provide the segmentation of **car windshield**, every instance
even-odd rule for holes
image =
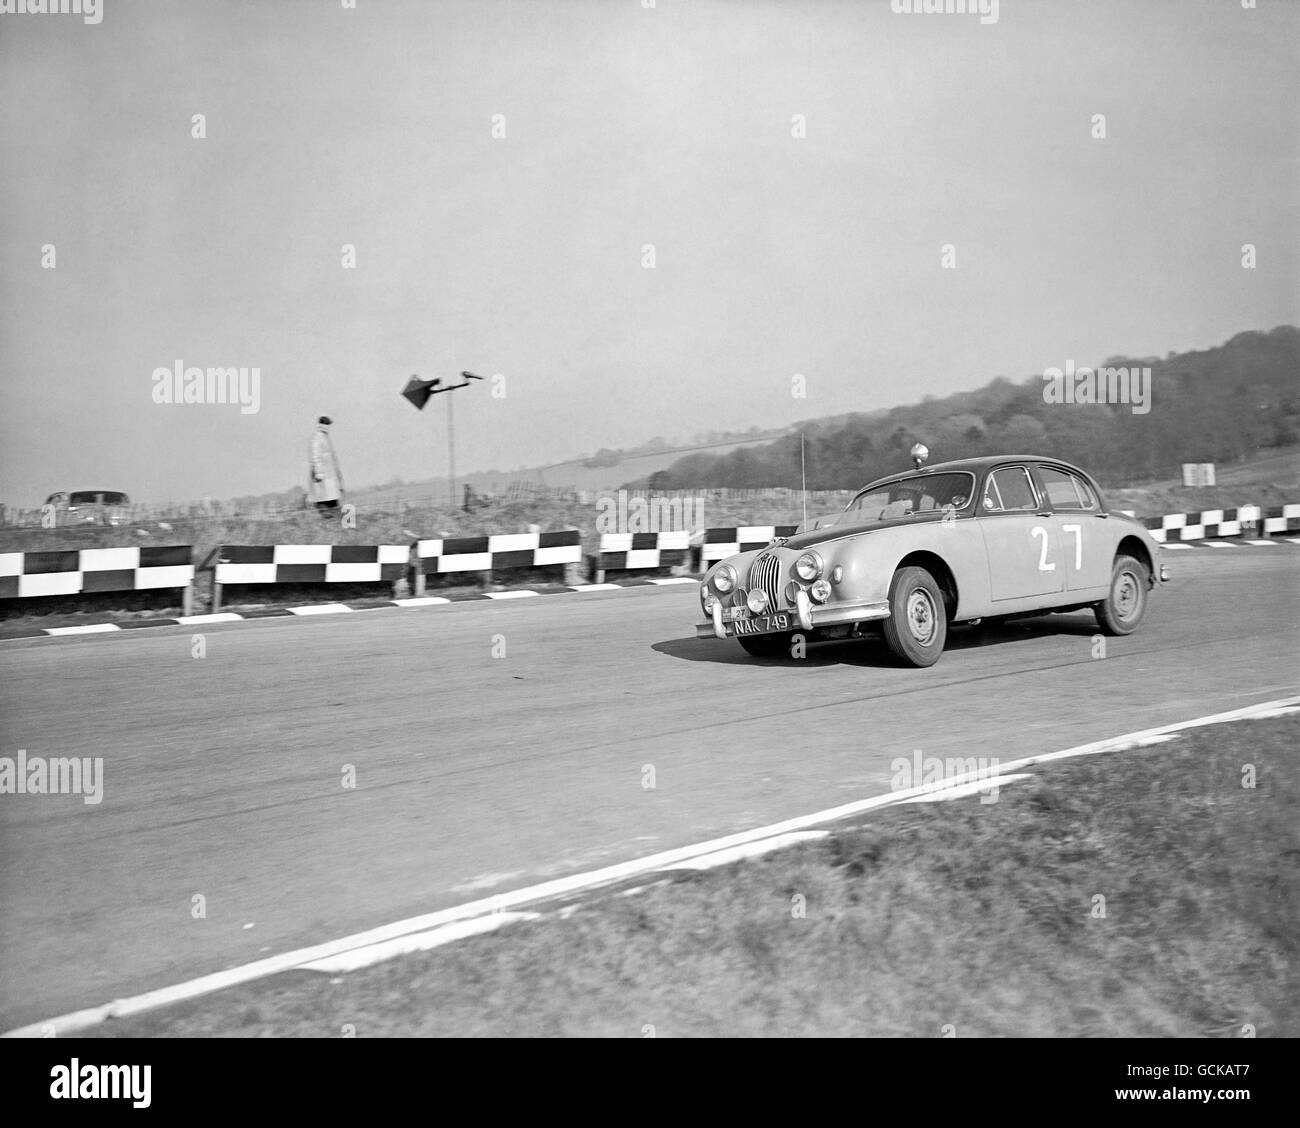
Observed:
[[[77,491],[70,494],[69,504],[73,506],[84,506],[97,504],[112,505],[128,505],[127,495],[123,493],[114,491]]]
[[[897,480],[878,486],[869,486],[855,497],[846,508],[845,513],[863,520],[881,520],[949,509],[961,510],[969,504],[974,488],[974,475],[966,471],[936,474],[924,474]]]

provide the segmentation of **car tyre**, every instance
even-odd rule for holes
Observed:
[[[1110,593],[1105,600],[1095,605],[1095,613],[1099,626],[1104,634],[1115,636],[1131,634],[1136,630],[1145,613],[1150,582],[1149,572],[1146,565],[1131,556],[1120,554],[1116,558],[1113,566]]]
[[[756,657],[788,657],[790,652],[791,633],[783,632],[773,634],[737,636],[736,640],[747,653]]]
[[[915,667],[929,667],[936,663],[942,654],[946,640],[947,626],[946,606],[941,590],[931,574],[925,569],[913,566],[900,569],[896,572],[890,585],[889,600],[890,617],[883,621],[883,630],[886,641],[892,651],[904,664]]]

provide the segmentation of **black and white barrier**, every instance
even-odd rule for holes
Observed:
[[[545,533],[503,534],[465,538],[421,539],[414,544],[413,591],[416,596],[423,596],[426,576],[459,573],[490,573],[503,570],[559,566],[581,563],[581,531],[572,529]]]
[[[589,558],[589,571],[593,582],[604,583],[605,572],[658,569],[686,565],[689,561],[692,534],[688,529],[642,533],[605,533],[600,536],[597,553]]]
[[[1290,504],[1282,506],[1270,507],[1265,510],[1262,530],[1265,535],[1281,535],[1300,532],[1300,504]]]
[[[1142,519],[1143,523],[1156,541],[1163,543],[1176,543],[1194,540],[1259,534],[1262,515],[1260,508],[1254,505],[1247,505],[1234,508],[1170,514]]]
[[[213,612],[220,609],[223,585],[248,585],[386,582],[396,585],[404,576],[409,556],[409,546],[403,545],[280,545],[260,546],[222,545],[215,551],[212,604]]]
[[[191,545],[179,546],[110,548],[10,553],[0,553],[0,598],[25,598],[76,595],[89,593],[168,589],[181,589],[184,610],[187,615],[192,607],[194,571]]]
[[[705,529],[701,549],[701,570],[706,570],[714,563],[739,553],[764,548],[773,538],[794,536],[798,525],[766,525],[760,526],[722,527]]]

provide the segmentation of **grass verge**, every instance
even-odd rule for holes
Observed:
[[[1298,892],[1300,888],[1300,717],[1292,716],[1194,729],[1168,744],[1042,766],[987,805],[975,799],[889,808],[859,825],[838,826],[829,838],[715,870],[676,877],[635,895],[591,898],[568,918],[553,916],[344,975],[291,973],[91,1030],[97,1036],[339,1036],[349,1024],[359,1036],[500,1035],[703,1036],[942,1036],[948,1026],[958,1036],[1235,1036],[1249,1023],[1261,1037],[1300,1035]]]

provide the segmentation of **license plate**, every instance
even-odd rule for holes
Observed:
[[[737,620],[732,626],[734,635],[751,634],[763,634],[790,630],[789,615],[783,613],[764,616],[759,616],[749,619]]]

